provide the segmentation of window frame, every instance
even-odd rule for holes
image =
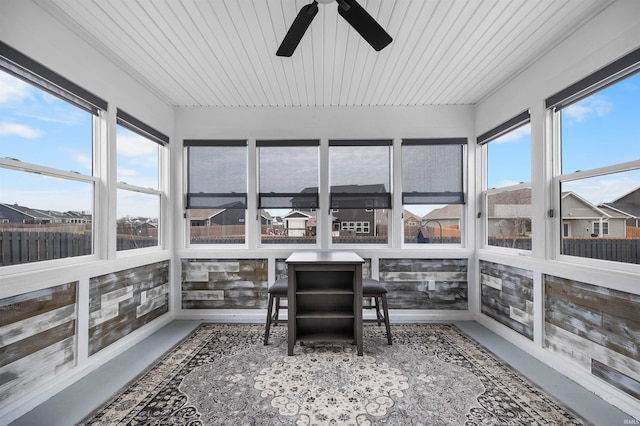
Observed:
[[[314,249],[320,247],[321,235],[322,231],[318,217],[318,212],[321,212],[320,205],[320,193],[321,155],[320,151],[321,147],[320,139],[279,139],[275,140],[257,139],[255,145],[256,171],[255,175],[257,204],[256,209],[257,224],[255,228],[256,236],[255,234],[256,245],[258,249],[272,248],[277,249],[290,248],[294,247],[300,249]],[[263,242],[262,235],[261,210],[288,209],[292,212],[296,211],[293,206],[281,208],[276,207],[268,208],[261,207],[261,201],[264,194],[260,192],[260,148],[278,147],[281,148],[293,147],[309,147],[317,149],[317,157],[316,157],[318,172],[316,177],[317,191],[313,196],[315,196],[315,207],[308,208],[308,211],[316,214],[316,233],[314,243],[301,243],[283,242],[267,243]],[[295,196],[302,193],[286,193],[286,195]],[[278,193],[280,196],[285,195],[285,193]],[[306,212],[307,209],[301,211]]]
[[[184,139],[182,148],[183,156],[183,192],[182,196],[184,201],[184,247],[188,249],[198,249],[223,248],[231,250],[238,249],[245,249],[249,247],[250,235],[250,224],[254,222],[249,219],[250,193],[251,184],[249,171],[251,167],[250,159],[254,153],[250,151],[255,149],[255,144],[249,144],[248,139]],[[208,207],[190,207],[189,198],[189,147],[244,147],[246,158],[246,168],[244,172],[246,177],[246,192],[239,195],[244,195],[244,229],[244,243],[214,243],[198,244],[192,242],[191,233],[191,220],[192,210],[197,210],[208,209]],[[258,223],[261,219],[259,211],[254,209]]]
[[[91,254],[74,256],[0,266],[0,275],[36,271],[50,268],[54,265],[59,266],[72,265],[96,260],[103,257],[107,240],[99,235],[104,218],[98,202],[101,193],[100,186],[101,176],[97,161],[99,148],[104,142],[103,125],[106,121],[108,102],[81,87],[49,68],[23,54],[0,40],[0,70],[25,82],[36,89],[41,90],[91,115],[92,124],[91,141],[91,157],[92,169],[90,175],[77,172],[64,170],[10,158],[0,158],[0,168],[82,183],[91,184]]]
[[[115,202],[117,211],[117,196],[119,190],[128,191],[158,197],[158,204],[157,245],[153,246],[122,250],[115,249],[118,257],[125,253],[129,255],[143,250],[148,251],[165,249],[163,236],[164,232],[164,207],[166,203],[165,196],[166,191],[164,187],[165,164],[168,153],[169,137],[165,135],[118,108],[116,114],[116,124],[158,145],[158,188],[148,188],[137,185],[119,181],[116,184]],[[116,131],[116,146],[118,143]],[[116,177],[118,166],[116,163]],[[117,222],[115,230],[117,231]]]
[[[549,216],[553,218],[551,247],[548,247],[549,258],[555,260],[577,265],[603,267],[625,272],[639,273],[640,265],[631,263],[569,255],[562,253],[565,223],[562,217],[562,187],[564,183],[632,171],[640,171],[640,159],[591,169],[565,173],[562,170],[562,135],[561,131],[562,125],[561,114],[562,110],[611,86],[621,82],[631,76],[640,73],[640,47],[616,60],[549,97],[545,101],[547,125],[550,129],[552,150],[554,154],[552,185]]]
[[[393,234],[394,230],[393,219],[394,177],[394,140],[390,138],[368,138],[350,139],[330,138],[328,141],[328,151],[326,169],[329,181],[327,191],[327,197],[329,202],[328,227],[328,248],[333,249],[357,249],[362,250],[388,248],[392,247],[393,243]],[[387,147],[389,150],[389,187],[385,193],[381,193],[387,204],[382,207],[373,207],[369,203],[361,208],[348,208],[340,205],[334,206],[331,176],[332,172],[331,151],[331,147]],[[348,210],[361,211],[365,213],[381,209],[387,217],[387,241],[384,243],[367,243],[359,242],[354,243],[350,242],[345,243],[335,242],[333,236],[334,226],[331,222],[331,215],[343,210]],[[342,222],[357,222],[353,220],[340,220],[337,231],[343,230]],[[351,194],[343,192],[335,192],[337,200],[341,193],[343,196]],[[369,232],[377,225],[370,223]],[[357,196],[361,194],[353,194]]]
[[[400,248],[413,250],[418,249],[425,250],[456,249],[461,249],[467,247],[467,229],[468,225],[467,220],[468,196],[468,147],[469,139],[466,137],[444,137],[442,138],[403,138],[399,144],[400,160],[399,158],[400,169],[400,180],[399,185],[401,188],[400,199],[402,210],[400,216],[400,221],[398,226],[400,235]],[[440,146],[460,146],[461,166],[460,174],[461,184],[461,189],[459,196],[461,202],[457,203],[439,204],[420,204],[414,203],[404,204],[405,196],[412,194],[405,191],[402,180],[403,168],[402,147],[406,145],[408,146],[415,145]],[[423,206],[425,205],[440,206],[460,205],[460,211],[459,225],[460,239],[460,243],[438,243],[434,242],[424,243],[418,243],[406,242],[405,235],[405,220],[404,216],[405,210],[412,211],[406,206],[417,205]],[[419,222],[414,222],[408,227],[422,227],[423,223],[429,223],[435,220],[426,220],[420,218]]]
[[[481,231],[483,249],[506,253],[514,253],[527,256],[532,255],[532,249],[513,248],[509,247],[490,245],[489,240],[490,236],[489,223],[490,218],[488,213],[489,199],[492,195],[527,189],[532,192],[532,175],[528,182],[496,188],[488,188],[489,162],[489,144],[497,139],[525,126],[531,125],[531,117],[530,110],[527,109],[488,131],[478,136],[476,141],[480,148],[480,153],[482,161],[481,190],[481,208],[480,208],[482,220]],[[533,245],[533,230],[534,228],[533,217],[528,217],[532,227],[531,236],[531,245]],[[531,163],[531,142],[530,140],[529,160]]]

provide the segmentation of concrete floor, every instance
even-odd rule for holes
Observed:
[[[109,399],[149,366],[158,358],[180,341],[199,325],[200,321],[174,321],[127,351],[104,365],[13,422],[10,426],[69,426],[79,422]],[[581,415],[596,426],[611,426],[637,424],[631,417],[552,369],[476,322],[470,321],[454,322],[458,327],[483,345],[547,392]]]

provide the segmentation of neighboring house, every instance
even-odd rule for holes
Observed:
[[[443,238],[460,238],[460,224],[462,212],[462,205],[456,204],[450,204],[440,208],[432,210],[421,218],[417,234],[417,242],[421,243],[437,241]]]
[[[292,211],[283,216],[282,217],[285,232],[288,237],[314,236],[316,234],[317,220],[316,212],[314,211],[292,210]]]
[[[613,212],[626,217],[626,226],[640,228],[640,187],[610,203],[604,203],[599,206],[604,209],[609,209]]]
[[[232,208],[231,204],[229,208],[217,209],[192,209],[190,212],[190,223],[192,227],[220,225],[244,225],[245,219],[246,209],[242,208],[240,209]],[[268,215],[263,214],[262,219],[262,224],[269,225],[271,217]]]
[[[355,202],[361,203],[364,195],[371,194],[371,200],[367,203],[373,207],[377,204],[376,197],[386,195],[385,185],[379,184],[375,185],[352,185],[332,186],[330,191],[340,195],[340,207],[331,209],[332,232],[334,236],[342,234],[355,234],[359,236],[377,236],[380,229],[387,229],[388,219],[387,209],[378,209],[370,208],[360,209],[343,207],[352,205],[349,198]],[[286,215],[283,219],[295,212],[309,215],[309,221],[313,221],[314,225],[308,224],[305,228],[312,228],[315,236],[315,229],[316,209],[295,208],[292,212]],[[317,193],[317,187],[303,189],[300,196],[292,197],[292,206],[305,205],[297,200],[308,199],[303,194]],[[297,220],[303,220],[302,216],[298,216]]]
[[[0,214],[3,223],[36,224],[80,224],[91,223],[91,215],[80,212],[72,211],[62,212],[47,210],[35,209],[15,204],[0,203]]]
[[[561,210],[562,214],[562,232],[564,237],[586,238],[587,237],[611,237],[626,238],[626,226],[627,216],[607,207],[599,207],[591,203],[573,192],[564,192],[562,196]]]
[[[496,192],[488,195],[486,202],[488,237],[521,237],[531,235],[531,188],[524,188],[514,190]]]

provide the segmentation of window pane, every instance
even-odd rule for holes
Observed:
[[[406,205],[403,214],[404,240],[405,244],[461,244],[461,227],[462,205],[456,204],[449,205]]]
[[[260,214],[261,244],[316,244],[317,214],[317,209],[298,209],[294,210],[284,209],[261,209]]]
[[[159,189],[159,155],[160,145],[118,124],[117,129],[117,181],[146,188]]]
[[[562,236],[561,253],[566,255],[638,264],[640,263],[640,170],[622,172],[561,183],[561,202]]]
[[[459,204],[464,203],[463,184],[463,146],[454,144],[446,145],[402,145],[402,187],[404,204]]]
[[[92,227],[93,184],[31,173],[0,168],[0,229],[2,237],[0,241],[0,266],[33,262],[93,254]]]
[[[117,194],[117,251],[140,248],[158,246],[159,240],[160,195],[146,194],[128,190],[118,189]]]
[[[640,159],[640,145],[639,141],[640,125],[640,72],[561,110],[562,170],[563,174],[592,169]]]
[[[188,146],[188,207],[193,209],[204,208],[227,209],[246,209],[247,179],[247,146]]]
[[[338,209],[349,208],[353,209],[364,208],[389,208],[390,178],[390,146],[371,146],[361,145],[359,146],[330,146],[331,207]]]
[[[531,181],[531,125],[529,123],[510,132],[488,143],[487,150],[487,188],[501,188]]]
[[[259,156],[259,190],[260,194],[259,207],[264,207],[260,211],[260,241],[264,244],[316,244],[316,239],[318,196],[318,146],[260,146],[258,150]]]
[[[245,232],[246,210],[242,209],[190,209],[190,244],[244,244],[245,240]]]
[[[492,246],[511,248],[525,250],[531,250],[531,235],[532,229],[531,212],[532,208],[531,199],[531,188],[524,188],[522,189],[501,191],[487,194],[486,199],[487,233],[487,245]]]
[[[93,163],[92,157],[93,135],[93,115],[18,79],[0,70],[0,157],[13,158],[25,162],[67,171],[72,171],[87,175],[92,175]]]
[[[335,244],[384,244],[388,243],[388,230],[389,210],[385,209],[335,209],[331,212],[332,234],[332,242]]]

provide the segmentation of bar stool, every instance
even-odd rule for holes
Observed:
[[[266,326],[264,340],[264,345],[267,345],[270,331],[271,323],[275,326],[279,323],[287,323],[287,320],[283,320],[279,319],[279,309],[287,309],[287,307],[280,304],[280,298],[286,298],[288,294],[288,278],[282,278],[275,281],[268,289],[268,306]],[[274,300],[275,302],[275,312],[274,309]]]
[[[376,313],[376,319],[363,319],[363,323],[368,322],[368,323],[375,322],[380,326],[383,320],[385,324],[388,345],[392,345],[392,339],[388,314],[387,300],[386,296],[387,292],[385,285],[377,280],[369,279],[362,279],[362,292],[364,298],[374,298],[374,306],[362,306],[366,309],[375,309]],[[380,302],[382,305],[382,313],[380,309]]]

